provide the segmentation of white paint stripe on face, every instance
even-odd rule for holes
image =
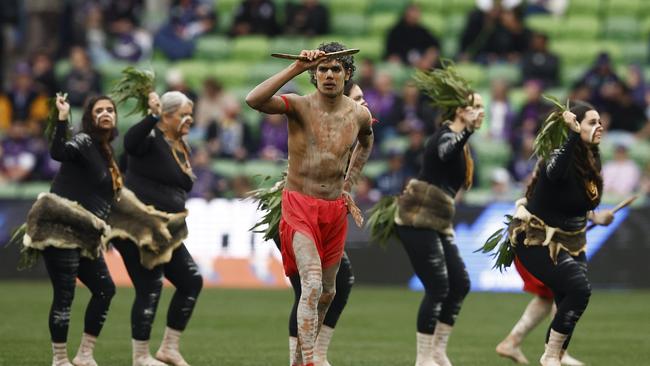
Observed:
[[[187,123],[191,123],[192,121],[192,117],[190,116],[186,116],[182,118],[180,123],[179,124],[177,128],[177,132],[180,132],[183,126]]]
[[[95,124],[98,125],[99,125],[100,120],[104,117],[108,117],[110,120],[112,124],[113,120],[113,117],[111,113],[107,111],[103,111],[99,114],[98,114],[95,120]]]
[[[594,142],[594,138],[595,134],[599,128],[601,126],[597,124],[593,126],[590,132],[590,136],[589,140],[591,144],[592,143]]]

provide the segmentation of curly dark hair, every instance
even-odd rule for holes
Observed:
[[[336,59],[341,63],[345,71],[350,71],[350,77],[345,83],[346,85],[351,81],[353,76],[356,69],[354,62],[354,58],[352,55],[337,57]],[[347,49],[346,45],[336,42],[330,42],[328,43],[321,43],[317,49],[323,51],[327,53],[341,51]],[[311,83],[315,86],[317,85],[315,75],[315,70],[309,70],[310,79]]]

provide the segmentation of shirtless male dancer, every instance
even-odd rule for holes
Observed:
[[[284,268],[287,277],[299,273],[302,291],[297,313],[298,329],[298,345],[292,364],[298,366],[314,366],[314,349],[317,336],[324,317],[335,294],[336,275],[343,252],[347,229],[347,211],[351,213],[357,225],[361,226],[363,222],[360,210],[355,206],[349,192],[358,179],[361,171],[372,150],[373,139],[370,111],[343,94],[344,85],[351,78],[354,71],[354,62],[352,56],[329,58],[324,54],[345,49],[343,45],[333,42],[321,45],[317,50],[303,50],[300,55],[306,57],[308,61],[297,61],[260,84],[247,95],[246,102],[251,107],[266,114],[286,114],[289,122],[288,148],[289,152],[286,186],[282,194],[282,218],[280,224],[280,235]],[[278,96],[274,94],[285,84],[308,69],[316,89],[313,93],[303,96],[292,94]],[[349,158],[352,147],[358,139],[357,145]]]

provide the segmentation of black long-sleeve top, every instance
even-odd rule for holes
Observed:
[[[191,191],[193,184],[192,178],[186,174],[176,161],[172,153],[172,148],[166,140],[162,131],[155,127],[159,118],[148,116],[128,130],[124,138],[124,146],[128,156],[128,160],[125,178],[125,186],[134,192],[139,199],[145,204],[152,205],[157,209],[166,212],[175,213],[184,211],[187,194]],[[183,155],[179,152],[178,156],[182,159]]]
[[[547,162],[542,162],[539,168],[538,178],[531,196],[528,201],[527,208],[530,212],[544,221],[547,225],[569,231],[576,231],[582,229],[587,223],[587,213],[595,208],[596,204],[588,197],[584,182],[579,175],[575,166],[575,150],[580,138],[579,134],[572,131],[562,147],[553,152]]]
[[[440,188],[453,199],[457,192],[465,183],[466,170],[467,166],[464,154],[464,147],[473,132],[465,129],[459,133],[453,132],[447,124],[432,135],[425,145],[425,149],[423,157],[423,164],[418,179],[434,185]]]
[[[78,133],[68,141],[67,136],[67,122],[61,121],[57,123],[50,151],[52,158],[62,163],[59,171],[55,177],[51,186],[50,192],[78,203],[87,210],[104,220],[109,216],[114,197],[113,182],[108,163],[101,153],[100,143],[93,139],[87,133]]]

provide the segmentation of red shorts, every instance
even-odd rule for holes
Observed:
[[[530,293],[534,294],[546,299],[553,299],[554,295],[551,289],[538,279],[531,274],[524,266],[515,255],[515,266],[523,281],[524,281],[524,285],[523,290]]]
[[[322,264],[322,268],[327,268],[339,262],[343,254],[347,230],[347,207],[343,198],[331,201],[316,198],[294,191],[284,190],[282,194],[282,215],[279,226],[281,249],[285,274],[289,276],[298,273],[293,247],[294,234],[298,232],[310,238],[314,242]]]

